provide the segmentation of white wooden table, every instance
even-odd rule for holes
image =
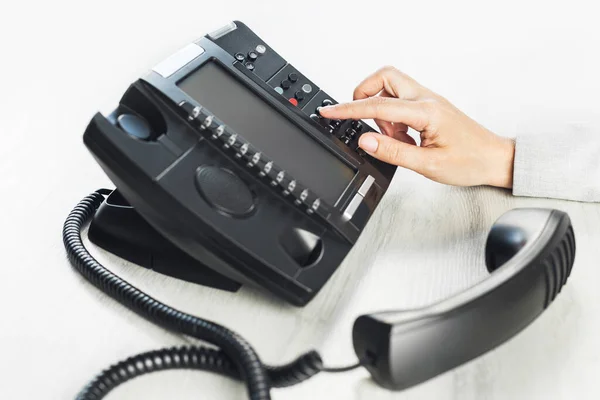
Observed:
[[[0,204],[0,301],[0,399],[69,399],[95,374],[110,364],[139,352],[189,342],[184,338],[159,329],[110,300],[76,274],[67,262],[61,240],[62,222],[74,204],[88,192],[111,185],[82,144],[81,134],[95,110],[110,111],[129,83],[179,47],[230,20],[242,19],[293,64],[339,100],[349,100],[354,84],[383,64],[394,64],[454,102],[468,114],[499,134],[512,135],[543,131],[572,135],[574,141],[582,128],[600,132],[600,109],[596,94],[600,92],[600,31],[593,10],[574,5],[555,7],[548,2],[491,8],[484,2],[315,2],[183,1],[159,2],[110,0],[98,3],[59,0],[52,2],[14,2],[4,7],[0,19]],[[350,333],[353,320],[362,313],[382,309],[417,307],[447,297],[487,277],[482,253],[487,232],[496,217],[513,207],[530,206],[555,207],[571,214],[577,238],[577,260],[570,280],[554,304],[532,325],[508,343],[470,363],[407,391],[394,393],[376,387],[364,369],[337,375],[321,374],[303,385],[274,391],[274,399],[599,399],[598,372],[600,368],[600,205],[539,199],[514,198],[509,192],[488,188],[454,188],[432,183],[406,170],[398,171],[391,188],[355,247],[323,291],[305,308],[297,309],[246,287],[234,295],[178,281],[134,266],[92,247],[92,252],[109,268],[152,295],[179,309],[220,322],[244,335],[267,363],[283,363],[306,349],[319,349],[328,365],[354,362]],[[143,376],[115,390],[107,399],[150,399],[245,398],[245,387],[228,379],[201,372],[173,371]]]

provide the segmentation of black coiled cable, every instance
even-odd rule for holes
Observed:
[[[217,350],[201,346],[164,349],[141,354],[127,359],[105,370],[86,386],[77,396],[76,400],[92,400],[101,399],[111,390],[120,384],[137,376],[155,371],[180,368],[204,370],[243,380],[246,384],[250,399],[255,400],[269,400],[271,387],[286,387],[302,382],[322,371],[341,372],[360,366],[360,364],[342,368],[324,368],[321,358],[317,352],[311,350],[285,366],[271,367],[263,364],[254,350],[248,342],[236,333],[220,325],[180,311],[168,306],[149,296],[104,268],[86,249],[81,238],[81,229],[92,217],[110,190],[100,189],[84,198],[70,213],[63,226],[63,242],[70,262],[89,282],[120,303],[150,321],[166,329],[193,337],[218,346]]]

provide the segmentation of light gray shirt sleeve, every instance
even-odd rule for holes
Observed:
[[[540,134],[517,136],[515,152],[513,182],[513,194],[519,196],[542,197],[591,202],[600,202],[600,133],[585,132],[580,135],[575,136],[555,134],[551,135]]]

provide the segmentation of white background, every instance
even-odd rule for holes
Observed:
[[[0,399],[71,399],[90,377],[111,363],[138,352],[184,342],[181,337],[163,332],[109,300],[81,279],[68,265],[61,242],[61,224],[73,205],[86,193],[111,185],[82,144],[81,137],[87,123],[97,109],[108,113],[131,82],[178,48],[233,19],[241,19],[291,63],[340,101],[349,100],[354,87],[362,78],[384,64],[395,65],[455,103],[468,114],[497,133],[509,136],[538,132],[571,135],[575,141],[581,129],[600,131],[600,28],[596,2],[371,1],[106,1],[98,2],[57,0],[4,2],[0,11],[0,393]],[[273,391],[276,399],[335,398],[366,399],[599,399],[597,379],[600,368],[600,306],[598,261],[600,210],[598,205],[516,198],[504,191],[487,188],[458,189],[435,184],[406,171],[399,171],[389,192],[357,245],[329,284],[307,308],[297,309],[245,288],[235,296],[183,283],[142,270],[94,249],[98,258],[136,285],[168,303],[189,312],[221,322],[246,336],[266,361],[279,364],[308,349],[318,348],[329,365],[354,362],[349,330],[355,317],[368,310],[421,306],[466,288],[486,276],[482,255],[485,236],[494,219],[511,207],[540,205],[568,210],[574,222],[578,241],[578,257],[570,283],[549,310],[515,339],[477,360],[406,392],[390,393],[374,385],[363,370],[335,376],[322,375],[296,388]],[[114,391],[108,399],[139,398],[151,399],[246,398],[242,385],[204,373],[174,371],[139,378]]]

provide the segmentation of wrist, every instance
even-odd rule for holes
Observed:
[[[496,142],[493,147],[492,153],[490,158],[491,166],[487,184],[492,186],[511,189],[513,185],[514,157],[515,151],[515,139],[496,136]]]

